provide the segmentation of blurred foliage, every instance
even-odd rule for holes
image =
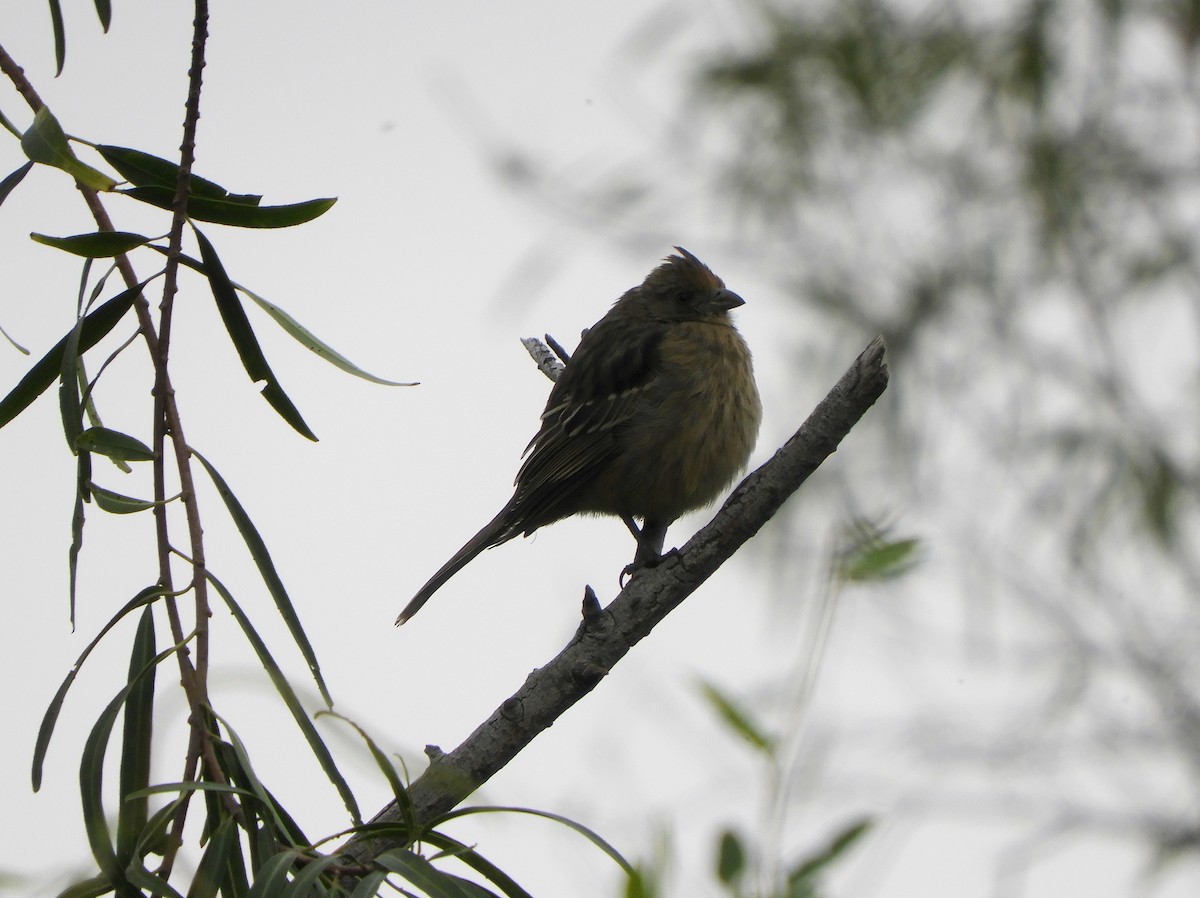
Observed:
[[[755,38],[698,66],[694,107],[724,126],[727,141],[714,147],[714,186],[754,229],[750,246],[797,300],[832,324],[884,332],[910,408],[957,416],[969,432],[972,466],[1007,469],[1008,503],[1069,537],[1060,556],[1078,568],[1102,571],[1115,541],[1137,552],[1156,551],[1155,569],[1176,585],[1200,583],[1200,559],[1193,539],[1200,488],[1200,453],[1194,437],[1199,271],[1197,217],[1200,105],[1192,83],[1197,51],[1195,4],[1038,0],[989,10],[976,4],[903,4],[858,0],[841,4],[766,4],[747,11]],[[929,419],[897,417],[892,422],[926,450],[920,431]]]
[[[721,890],[733,898],[821,898],[830,894],[824,885],[824,877],[834,865],[845,860],[853,847],[872,829],[873,819],[862,817],[835,831],[826,844],[789,861],[774,847],[771,833],[758,833],[749,838],[732,827],[720,830],[712,856],[712,874]],[[659,841],[659,850],[653,858],[635,868],[625,884],[624,898],[661,898],[678,892],[669,886],[675,859],[672,842],[664,836]],[[764,738],[749,743],[756,751],[757,760],[764,761],[763,797],[768,803],[782,807],[787,803],[781,766],[788,763],[778,740]],[[709,684],[702,684],[701,690],[726,728],[740,740],[745,740],[752,710],[729,696],[721,695]]]
[[[834,560],[835,576],[847,582],[858,583],[882,582],[896,579],[911,571],[918,562],[919,540],[914,538],[891,538],[886,528],[879,524],[865,519],[858,519],[846,526]]]
[[[551,210],[637,250],[683,240],[717,246],[792,302],[768,327],[805,383],[833,376],[864,337],[884,334],[894,381],[871,442],[860,439],[812,491],[823,491],[852,521],[881,504],[920,539],[890,535],[890,526],[850,523],[833,555],[835,578],[852,583],[862,577],[891,592],[885,611],[915,668],[940,652],[1004,680],[1009,703],[986,725],[968,727],[953,713],[915,708],[907,727],[936,781],[985,774],[995,788],[966,802],[1039,831],[1038,850],[1018,836],[1010,856],[1032,864],[1072,837],[1123,837],[1150,857],[1200,858],[1194,811],[1200,800],[1200,512],[1200,120],[1200,5],[1189,0],[1020,0],[1016,3],[757,0],[723,7],[716,39],[674,5],[648,21],[617,68],[654,70],[665,59],[690,67],[682,102],[658,92],[666,123],[651,148],[588,176],[575,167],[557,178],[547,162],[509,163],[515,188],[552,199]],[[809,526],[785,533],[778,548],[781,594],[793,596],[789,575],[824,552]],[[717,709],[740,737],[755,745],[752,709]],[[926,794],[923,806],[940,813],[939,798]]]
[[[712,873],[719,887],[732,898],[820,898],[829,894],[824,879],[832,867],[845,860],[854,846],[869,832],[875,822],[869,817],[859,817],[833,831],[826,844],[792,858],[777,845],[781,826],[792,798],[791,792],[797,759],[795,748],[804,735],[805,716],[794,712],[804,701],[793,702],[785,711],[790,720],[773,728],[776,734],[756,720],[758,712],[747,703],[709,683],[699,683],[699,690],[720,724],[735,739],[752,750],[761,782],[759,799],[770,811],[765,817],[774,823],[749,836],[728,825],[719,832],[712,855]],[[674,892],[667,886],[673,859],[669,841],[663,840],[661,850],[654,860],[640,867],[626,885],[625,898],[659,898]],[[791,684],[800,696],[810,692],[813,684],[806,681],[820,668],[801,658],[795,676],[800,682]]]
[[[1200,97],[1195,88],[1200,15],[1196,3],[1119,0],[1038,0],[1001,4],[850,2],[743,4],[742,35],[697,65],[688,115],[709,139],[700,164],[735,225],[730,242],[780,283],[808,324],[801,361],[834,357],[844,334],[885,333],[896,383],[891,419],[876,449],[888,457],[886,481],[853,472],[841,486],[851,506],[899,500],[930,527],[926,538],[961,585],[964,612],[974,615],[981,591],[1023,625],[1017,650],[999,633],[983,636],[993,658],[1028,688],[1009,713],[1016,735],[1005,752],[972,749],[960,723],[920,720],[921,733],[943,732],[939,758],[993,771],[1029,758],[1082,765],[1102,782],[1118,767],[1127,779],[1168,777],[1178,791],[1138,790],[1115,812],[1097,792],[1064,785],[1033,790],[1023,806],[1056,833],[1121,832],[1158,856],[1169,833],[1194,832],[1194,806],[1200,798],[1200,605],[1198,399],[1200,344]],[[909,571],[919,543],[853,524],[834,566],[847,581]],[[1065,727],[1028,728],[1029,717],[1073,721],[1094,739],[1067,737]],[[1112,706],[1113,682],[1138,698],[1124,709]],[[900,584],[912,598],[930,587],[911,576]]]
[[[725,830],[720,834],[716,851],[716,877],[731,898],[818,898],[830,894],[823,884],[823,877],[833,865],[845,859],[850,851],[872,828],[872,820],[860,819],[845,826],[832,837],[826,846],[814,850],[794,863],[789,869],[783,872],[783,880],[769,892],[763,892],[749,886],[746,881],[751,878],[749,846],[745,845],[742,838],[732,830]]]
[[[797,856],[783,847],[788,811],[795,802],[806,759],[802,747],[810,735],[809,705],[817,684],[843,586],[893,583],[916,567],[917,540],[890,538],[886,527],[862,518],[847,527],[831,555],[830,575],[818,611],[819,622],[802,636],[802,643],[783,682],[771,683],[769,693],[784,697],[766,710],[709,681],[698,682],[697,690],[723,730],[751,752],[764,825],[749,834],[727,825],[719,831],[712,857],[712,872],[720,888],[732,898],[820,898],[829,894],[825,879],[831,868],[849,858],[850,850],[874,827],[874,818],[860,814],[831,832],[825,845]],[[650,863],[641,866],[626,888],[626,898],[654,898],[674,893],[667,887],[673,859],[668,846]]]

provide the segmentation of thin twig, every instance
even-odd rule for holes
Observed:
[[[544,336],[546,343],[549,347],[561,361],[565,365],[570,359],[570,355],[560,343],[547,333]]]
[[[45,106],[40,96],[26,76],[23,70],[0,44],[0,72],[6,75],[30,107],[35,113]]]
[[[175,187],[159,322],[159,341],[155,358],[155,384],[154,447],[156,454],[154,484],[156,509],[163,512],[158,518],[160,574],[170,578],[170,543],[167,530],[165,467],[165,442],[170,435],[189,536],[196,637],[195,680],[189,719],[192,731],[184,774],[194,777],[197,772],[196,757],[203,757],[208,776],[216,782],[224,782],[209,728],[207,681],[209,661],[209,619],[211,615],[205,571],[205,549],[189,453],[169,376],[170,338],[191,175],[194,162],[209,15],[207,0],[195,0],[191,59],[180,153],[180,164]],[[180,847],[190,801],[182,801],[171,823],[171,839],[158,873],[167,880]],[[226,800],[227,808],[236,819],[242,816],[236,800]]]
[[[134,309],[155,370],[154,406],[155,488],[155,516],[158,548],[160,584],[172,593],[164,601],[173,638],[180,644],[184,630],[175,599],[170,564],[171,555],[165,487],[165,438],[170,437],[178,471],[181,498],[188,526],[193,571],[191,587],[195,590],[197,663],[193,665],[186,645],[177,654],[182,684],[190,706],[190,721],[193,731],[184,777],[194,778],[197,758],[203,759],[206,774],[213,782],[225,782],[206,722],[208,702],[206,681],[208,648],[207,625],[209,614],[202,531],[187,445],[167,367],[172,303],[175,292],[188,186],[193,161],[208,18],[207,0],[195,0],[194,30],[179,174],[172,218],[160,329],[156,329],[145,294],[138,295]],[[0,67],[35,113],[44,107],[42,99],[11,56],[0,45]],[[95,189],[76,183],[100,231],[116,230]],[[188,806],[186,798],[172,823],[173,847],[168,849],[159,873],[169,875]],[[126,254],[115,259],[125,285],[132,288],[140,282]],[[235,800],[229,810],[240,817]]]
[[[556,381],[565,367],[563,362],[556,358],[547,345],[537,338],[530,337],[528,338],[521,338],[521,342],[541,372],[552,381]]]

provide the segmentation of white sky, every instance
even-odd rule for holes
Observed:
[[[619,523],[572,520],[486,554],[455,577],[402,632],[390,623],[412,592],[503,503],[548,388],[516,340],[549,331],[568,344],[677,242],[696,252],[749,301],[737,317],[755,352],[768,410],[756,462],[801,420],[828,385],[791,383],[784,298],[766,291],[745,262],[703,244],[712,227],[651,218],[638,225],[663,243],[617,248],[517,197],[498,182],[484,149],[510,141],[558,171],[597,176],[618,161],[646,153],[677,106],[689,50],[744,38],[740,16],[724,2],[676,5],[680,39],[651,63],[622,54],[651,7],[635,0],[593,3],[214,3],[196,171],[235,191],[264,193],[268,203],[338,195],[333,211],[301,229],[254,233],[207,227],[232,277],[273,300],[370,372],[423,386],[391,390],[352,379],[316,360],[252,308],[249,313],[275,372],[322,442],[297,438],[254,392],[230,347],[202,282],[187,280],[177,303],[173,374],[189,440],[219,468],[258,524],[314,642],[338,707],[418,767],[424,743],[453,747],[570,638],[584,582],[608,598],[633,546]],[[719,824],[754,826],[760,780],[751,758],[713,723],[693,691],[699,676],[746,694],[790,668],[805,639],[802,614],[767,602],[769,575],[738,558],[634,651],[600,687],[475,797],[479,803],[519,804],[574,816],[637,859],[665,823],[686,865],[678,894],[715,894],[705,864]],[[85,667],[64,710],[39,795],[29,793],[28,767],[37,725],[54,690],[94,631],[154,575],[149,516],[110,519],[92,507],[80,569],[78,631],[67,625],[66,563],[73,471],[50,394],[0,434],[0,493],[9,525],[0,546],[7,625],[0,630],[7,736],[0,751],[0,872],[87,871],[86,841],[80,828],[76,769],[83,735],[122,680],[127,629]],[[111,35],[101,37],[88,3],[69,13],[67,69],[56,81],[45,4],[7,4],[0,12],[0,40],[22,65],[69,133],[172,156],[178,144],[190,19],[185,3],[118,2]],[[865,730],[928,693],[962,695],[964,710],[986,705],[1003,687],[970,678],[958,664],[914,663],[876,653],[888,623],[873,612],[879,595],[846,596],[813,712],[827,740]],[[61,254],[26,240],[29,230],[61,235],[93,229],[75,193],[57,173],[35,170],[0,210],[0,325],[38,356],[70,327],[78,270]],[[220,709],[249,743],[263,773],[313,837],[344,826],[335,794],[323,785],[291,723],[277,715],[269,686],[218,609],[212,686]],[[895,816],[837,879],[851,895],[978,895],[991,888],[1002,825],[982,814],[978,825],[908,827]],[[519,819],[460,832],[536,894],[618,895],[616,870],[584,842],[547,822]],[[1027,896],[1074,894],[1086,871],[1091,896],[1120,895],[1139,857],[1117,848],[1104,854],[1068,855],[1033,868]],[[202,499],[210,565],[266,631],[275,632],[268,603],[215,494]],[[894,795],[847,782],[794,811],[797,852],[861,812],[889,813]],[[98,397],[107,424],[148,438],[148,369],[141,346],[130,348]],[[350,761],[364,815],[385,802],[385,785]],[[161,228],[163,220],[115,199],[108,205],[120,228]],[[148,469],[128,479],[98,463],[97,479],[120,492],[148,495]],[[0,384],[15,384],[30,360],[0,345]],[[171,743],[158,755],[156,775],[175,780],[182,761]],[[864,749],[832,741],[806,747],[826,762]],[[0,91],[0,108],[21,127],[29,118],[12,91]],[[0,177],[23,162],[14,141],[0,141]],[[272,645],[301,684],[304,670],[276,632]],[[842,516],[840,509],[816,509],[810,526],[818,533]],[[342,758],[362,758],[351,741],[324,727]],[[704,519],[696,515],[673,528],[670,542],[681,543]],[[801,603],[818,595],[811,581],[788,585]],[[162,668],[160,693],[171,695],[171,668]],[[555,266],[523,268],[549,251]],[[542,275],[522,291],[521,271]],[[847,364],[871,335],[846,349]]]

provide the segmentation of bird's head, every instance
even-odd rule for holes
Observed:
[[[656,318],[668,320],[700,320],[717,317],[725,318],[729,310],[744,304],[744,299],[724,287],[724,282],[690,252],[677,246],[677,253],[669,256],[647,276],[642,285],[633,292],[648,314]]]

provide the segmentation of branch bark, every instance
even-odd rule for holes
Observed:
[[[829,455],[883,392],[889,382],[883,340],[875,338],[785,445],[735,489],[711,522],[660,565],[638,573],[605,610],[600,609],[589,586],[585,591],[582,623],[572,641],[553,660],[530,674],[525,683],[458,747],[447,754],[430,747],[431,765],[408,788],[411,811],[419,828],[435,823],[438,817],[450,811],[513,759],[536,735],[592,690],[628,651],[695,590],[765,524]],[[379,834],[354,836],[338,852],[351,868],[364,866],[381,853],[408,844],[404,838]],[[405,814],[394,801],[377,813],[370,824],[403,824]]]

